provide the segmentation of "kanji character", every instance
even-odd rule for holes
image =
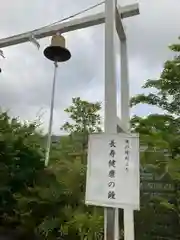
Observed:
[[[115,176],[115,170],[110,170],[109,172],[109,176],[110,178],[114,178]]]
[[[109,167],[117,167],[115,166],[116,162],[115,160],[114,160],[109,160]]]
[[[125,147],[126,152],[129,148],[129,146],[127,144]]]
[[[125,156],[125,160],[128,161],[129,159],[129,157],[127,156]]]
[[[115,140],[111,140],[110,144],[109,142],[110,147],[116,147],[116,145]]]
[[[114,186],[115,188],[115,182],[110,182],[109,181],[108,186],[113,188]]]
[[[114,157],[116,153],[115,152],[113,149],[111,149],[110,154],[110,156]]]
[[[108,199],[115,199],[115,192],[113,191],[109,191],[108,194]]]
[[[129,151],[127,149],[125,152],[126,155],[129,155]]]

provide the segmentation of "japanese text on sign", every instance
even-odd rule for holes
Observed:
[[[115,183],[116,167],[116,162],[115,158],[116,154],[115,148],[116,150],[116,145],[115,140],[111,140],[109,144],[110,148],[109,153],[109,160],[108,165],[109,169],[109,173],[108,178],[109,176],[108,189],[108,199],[114,199],[116,198],[115,187]]]
[[[125,167],[126,171],[128,171],[129,165],[129,156],[130,146],[128,138],[127,140],[126,138],[125,142],[124,155],[125,153],[124,157],[125,155]]]

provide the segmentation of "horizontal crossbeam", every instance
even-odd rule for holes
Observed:
[[[51,36],[57,33],[58,32],[63,33],[78,30],[76,29],[81,29],[97,25],[104,23],[105,19],[105,14],[106,13],[102,12],[101,13],[95,14],[85,17],[79,18],[69,21],[47,27],[43,27],[33,31],[31,31],[16,35],[6,38],[0,39],[0,48],[2,48],[27,42],[29,41],[32,35],[37,39],[39,39]],[[131,4],[133,5],[129,5],[122,7],[118,7],[118,11],[120,14],[122,19],[123,18],[127,18],[139,14],[139,8],[138,4]]]
[[[121,17],[120,9],[116,8],[116,17],[115,15],[116,23],[116,27],[117,33],[119,37],[120,41],[122,41],[126,40],[126,36],[125,31],[123,25],[123,23]]]

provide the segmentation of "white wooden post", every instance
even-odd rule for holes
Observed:
[[[106,0],[105,3],[105,97],[105,124],[104,122],[105,133],[117,133],[117,105],[116,82],[115,59],[115,18],[116,4],[116,0]],[[105,231],[104,238],[106,240],[115,240],[114,238],[115,218],[115,209],[111,208],[105,208],[105,226],[104,233]]]
[[[126,38],[122,41],[123,40],[120,41],[121,61],[121,85],[120,83],[121,89],[121,120],[124,127],[125,125],[126,132],[129,132],[130,130],[130,108],[129,103],[130,99],[129,92],[129,82],[128,65],[127,46]],[[124,240],[134,240],[134,211],[129,207],[128,207],[124,209]]]

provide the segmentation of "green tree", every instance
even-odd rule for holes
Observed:
[[[40,227],[47,217],[52,217],[55,212],[57,207],[53,191],[59,196],[61,192],[61,185],[57,182],[54,174],[48,169],[44,169],[44,151],[42,145],[42,136],[40,132],[38,132],[36,123],[21,123],[17,118],[10,118],[6,112],[1,112],[0,115],[0,231],[10,230],[15,228],[20,235],[22,235],[22,239],[28,238],[32,239],[35,233],[41,236]]]
[[[140,132],[140,138],[142,145],[147,145],[147,149],[141,155],[141,160],[143,164],[148,164],[152,171],[159,176],[163,176],[168,175],[174,186],[174,196],[176,197],[170,199],[170,196],[162,196],[158,198],[158,204],[156,201],[156,206],[162,207],[171,212],[175,213],[175,222],[179,221],[180,199],[179,189],[180,177],[179,170],[180,172],[180,161],[179,157],[180,151],[179,125],[180,121],[179,115],[180,111],[179,105],[180,87],[180,44],[174,44],[169,47],[175,54],[172,60],[165,61],[164,68],[158,80],[147,80],[143,86],[143,88],[150,89],[151,93],[147,94],[140,94],[131,98],[131,106],[135,106],[138,104],[147,104],[159,107],[167,113],[165,114],[152,114],[144,118],[134,116],[131,121],[133,131]],[[174,231],[174,238],[177,237],[175,233],[177,229],[177,225]]]
[[[103,221],[102,210],[94,207],[89,207],[85,205],[85,188],[86,174],[87,142],[89,133],[100,131],[100,117],[99,112],[101,109],[100,103],[90,103],[86,101],[83,101],[79,98],[73,98],[72,105],[64,110],[69,114],[70,122],[66,122],[61,128],[69,134],[61,137],[59,145],[55,144],[52,149],[49,169],[53,172],[60,187],[58,192],[55,188],[54,193],[57,197],[54,200],[48,190],[46,196],[48,203],[51,202],[56,210],[51,215],[49,212],[38,227],[38,231],[44,236],[49,239],[59,239],[60,235],[65,240],[75,239],[79,240],[83,239],[94,240],[103,239]],[[43,192],[41,188],[39,192]]]
[[[88,136],[89,133],[101,132],[101,117],[99,113],[100,109],[101,111],[101,106],[100,102],[94,102],[96,103],[89,102],[82,100],[78,97],[72,99],[72,105],[66,109],[65,110],[66,113],[68,113],[70,120],[70,122],[66,122],[61,128],[61,130],[63,130],[70,134],[71,138],[78,143],[77,144],[77,145],[81,144],[81,151],[83,151],[87,148]]]
[[[78,97],[72,99],[72,105],[64,110],[67,114],[68,113],[72,123],[67,122],[60,128],[71,134],[72,133],[90,133],[97,132],[101,131],[101,118],[99,112],[101,109],[101,105],[99,102],[93,103],[82,100]]]
[[[88,133],[100,130],[100,119],[98,112],[100,109],[100,105],[86,102],[79,99],[76,103],[87,106],[79,109],[80,112],[83,108],[83,112],[89,111],[90,116],[84,114],[85,119],[89,121],[85,125],[81,125],[75,129],[72,129],[69,136],[62,137],[59,146],[55,145],[52,149],[52,156],[53,160],[48,168],[44,167],[44,136],[38,130],[36,123],[23,123],[19,120],[14,118],[10,118],[7,113],[0,113],[0,189],[0,222],[1,224],[0,231],[8,230],[15,228],[22,239],[33,239],[33,234],[43,239],[63,239],[67,240],[74,239],[102,239],[103,219],[101,212],[98,208],[88,207],[84,204],[85,188],[86,162],[86,149],[84,146],[84,136],[88,137]],[[79,118],[74,115],[73,120],[77,119],[74,124],[78,124]],[[81,121],[85,122],[82,117]],[[82,115],[78,111],[77,114]],[[90,106],[93,109],[89,110]]]
[[[141,180],[143,188],[141,192],[141,211],[136,214],[136,233],[140,239],[157,239],[157,237],[162,237],[165,233],[167,238],[174,236],[178,228],[177,224],[178,218],[178,187],[176,181],[179,176],[178,170],[179,168],[178,152],[176,148],[178,141],[179,143],[177,132],[178,128],[178,124],[174,119],[174,118],[168,115],[163,115],[153,114],[143,118],[135,116],[132,120],[132,130],[140,133],[141,146],[145,146],[145,150],[141,154],[141,164],[146,170],[146,172],[141,172]],[[160,186],[166,186],[172,185],[172,189],[164,189]],[[156,185],[159,189],[153,189]],[[162,229],[162,226],[169,226],[167,227]],[[147,235],[148,231],[150,235]],[[167,236],[168,234],[172,236]]]
[[[140,103],[150,104],[151,105],[156,106],[166,111],[171,114],[174,114],[179,115],[180,113],[180,44],[178,43],[179,44],[174,44],[169,47],[170,49],[174,54],[175,55],[173,59],[165,62],[163,71],[162,72],[159,79],[153,80],[147,80],[143,86],[142,87],[142,88],[147,89],[156,90],[155,93],[149,93],[148,95],[142,94],[140,94],[136,96],[131,99],[131,105],[134,106]]]
[[[101,105],[99,102],[93,103],[81,100],[80,98],[72,98],[72,105],[64,110],[69,114],[70,122],[66,122],[61,129],[68,132],[70,134],[61,138],[62,140],[60,144],[61,160],[57,162],[55,168],[60,181],[63,181],[65,187],[68,200],[68,205],[66,209],[67,217],[67,222],[64,228],[67,229],[74,229],[77,235],[77,239],[102,239],[103,221],[102,212],[99,208],[85,206],[84,198],[85,196],[86,165],[87,153],[87,146],[88,134],[102,131],[101,130],[101,118],[99,112],[101,109]]]

